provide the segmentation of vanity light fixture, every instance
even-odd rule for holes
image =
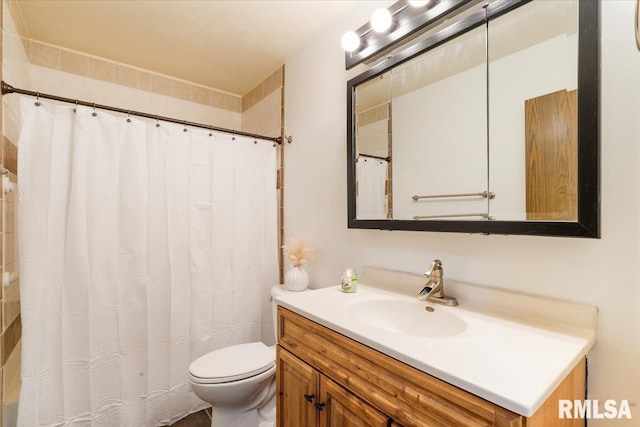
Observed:
[[[341,40],[341,44],[343,48],[346,52],[352,52],[357,49],[360,45],[360,37],[353,31],[348,31],[343,35]]]
[[[376,59],[394,45],[421,30],[427,30],[436,25],[446,16],[463,6],[471,4],[474,0],[428,0],[424,1],[418,0],[399,0],[388,8],[382,8],[375,10],[369,22],[356,30],[345,33],[340,41],[346,53],[346,68],[349,69],[369,59]]]
[[[393,18],[391,13],[388,9],[380,8],[375,10],[371,18],[371,26],[374,32],[382,33],[386,31],[391,27],[393,22]]]

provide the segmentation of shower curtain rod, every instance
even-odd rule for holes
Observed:
[[[358,153],[358,156],[361,157],[365,157],[383,160],[384,160],[388,162],[392,161],[390,156],[384,157],[373,155],[362,153]]]
[[[274,142],[278,144],[282,144],[282,137],[272,137],[250,133],[193,122],[131,110],[88,102],[39,92],[16,88],[3,81],[1,83],[1,91],[3,95],[8,94],[15,93],[47,99],[105,110],[161,121],[179,124],[186,126],[201,128],[213,131],[223,132],[241,136],[245,136]],[[286,141],[291,142],[292,138],[288,136]]]

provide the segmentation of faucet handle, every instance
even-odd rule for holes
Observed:
[[[430,277],[433,272],[438,270],[442,270],[443,266],[441,261],[439,259],[435,259],[431,264],[429,268],[425,273],[424,276],[426,277]]]

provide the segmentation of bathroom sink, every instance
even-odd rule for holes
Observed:
[[[354,304],[347,308],[347,314],[365,324],[390,332],[425,337],[446,337],[460,334],[466,330],[467,326],[464,320],[449,311],[437,306],[432,306],[420,301],[395,300],[390,299],[365,300]]]

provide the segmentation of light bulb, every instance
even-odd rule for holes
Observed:
[[[413,7],[422,7],[428,4],[429,2],[429,0],[424,1],[422,0],[409,0],[409,4]]]
[[[381,8],[373,12],[371,19],[371,26],[374,31],[379,33],[383,32],[387,30],[391,27],[392,23],[392,16],[388,9]]]
[[[353,31],[348,31],[343,35],[341,40],[341,44],[343,48],[346,52],[352,52],[356,50],[360,45],[360,39],[358,35]]]

